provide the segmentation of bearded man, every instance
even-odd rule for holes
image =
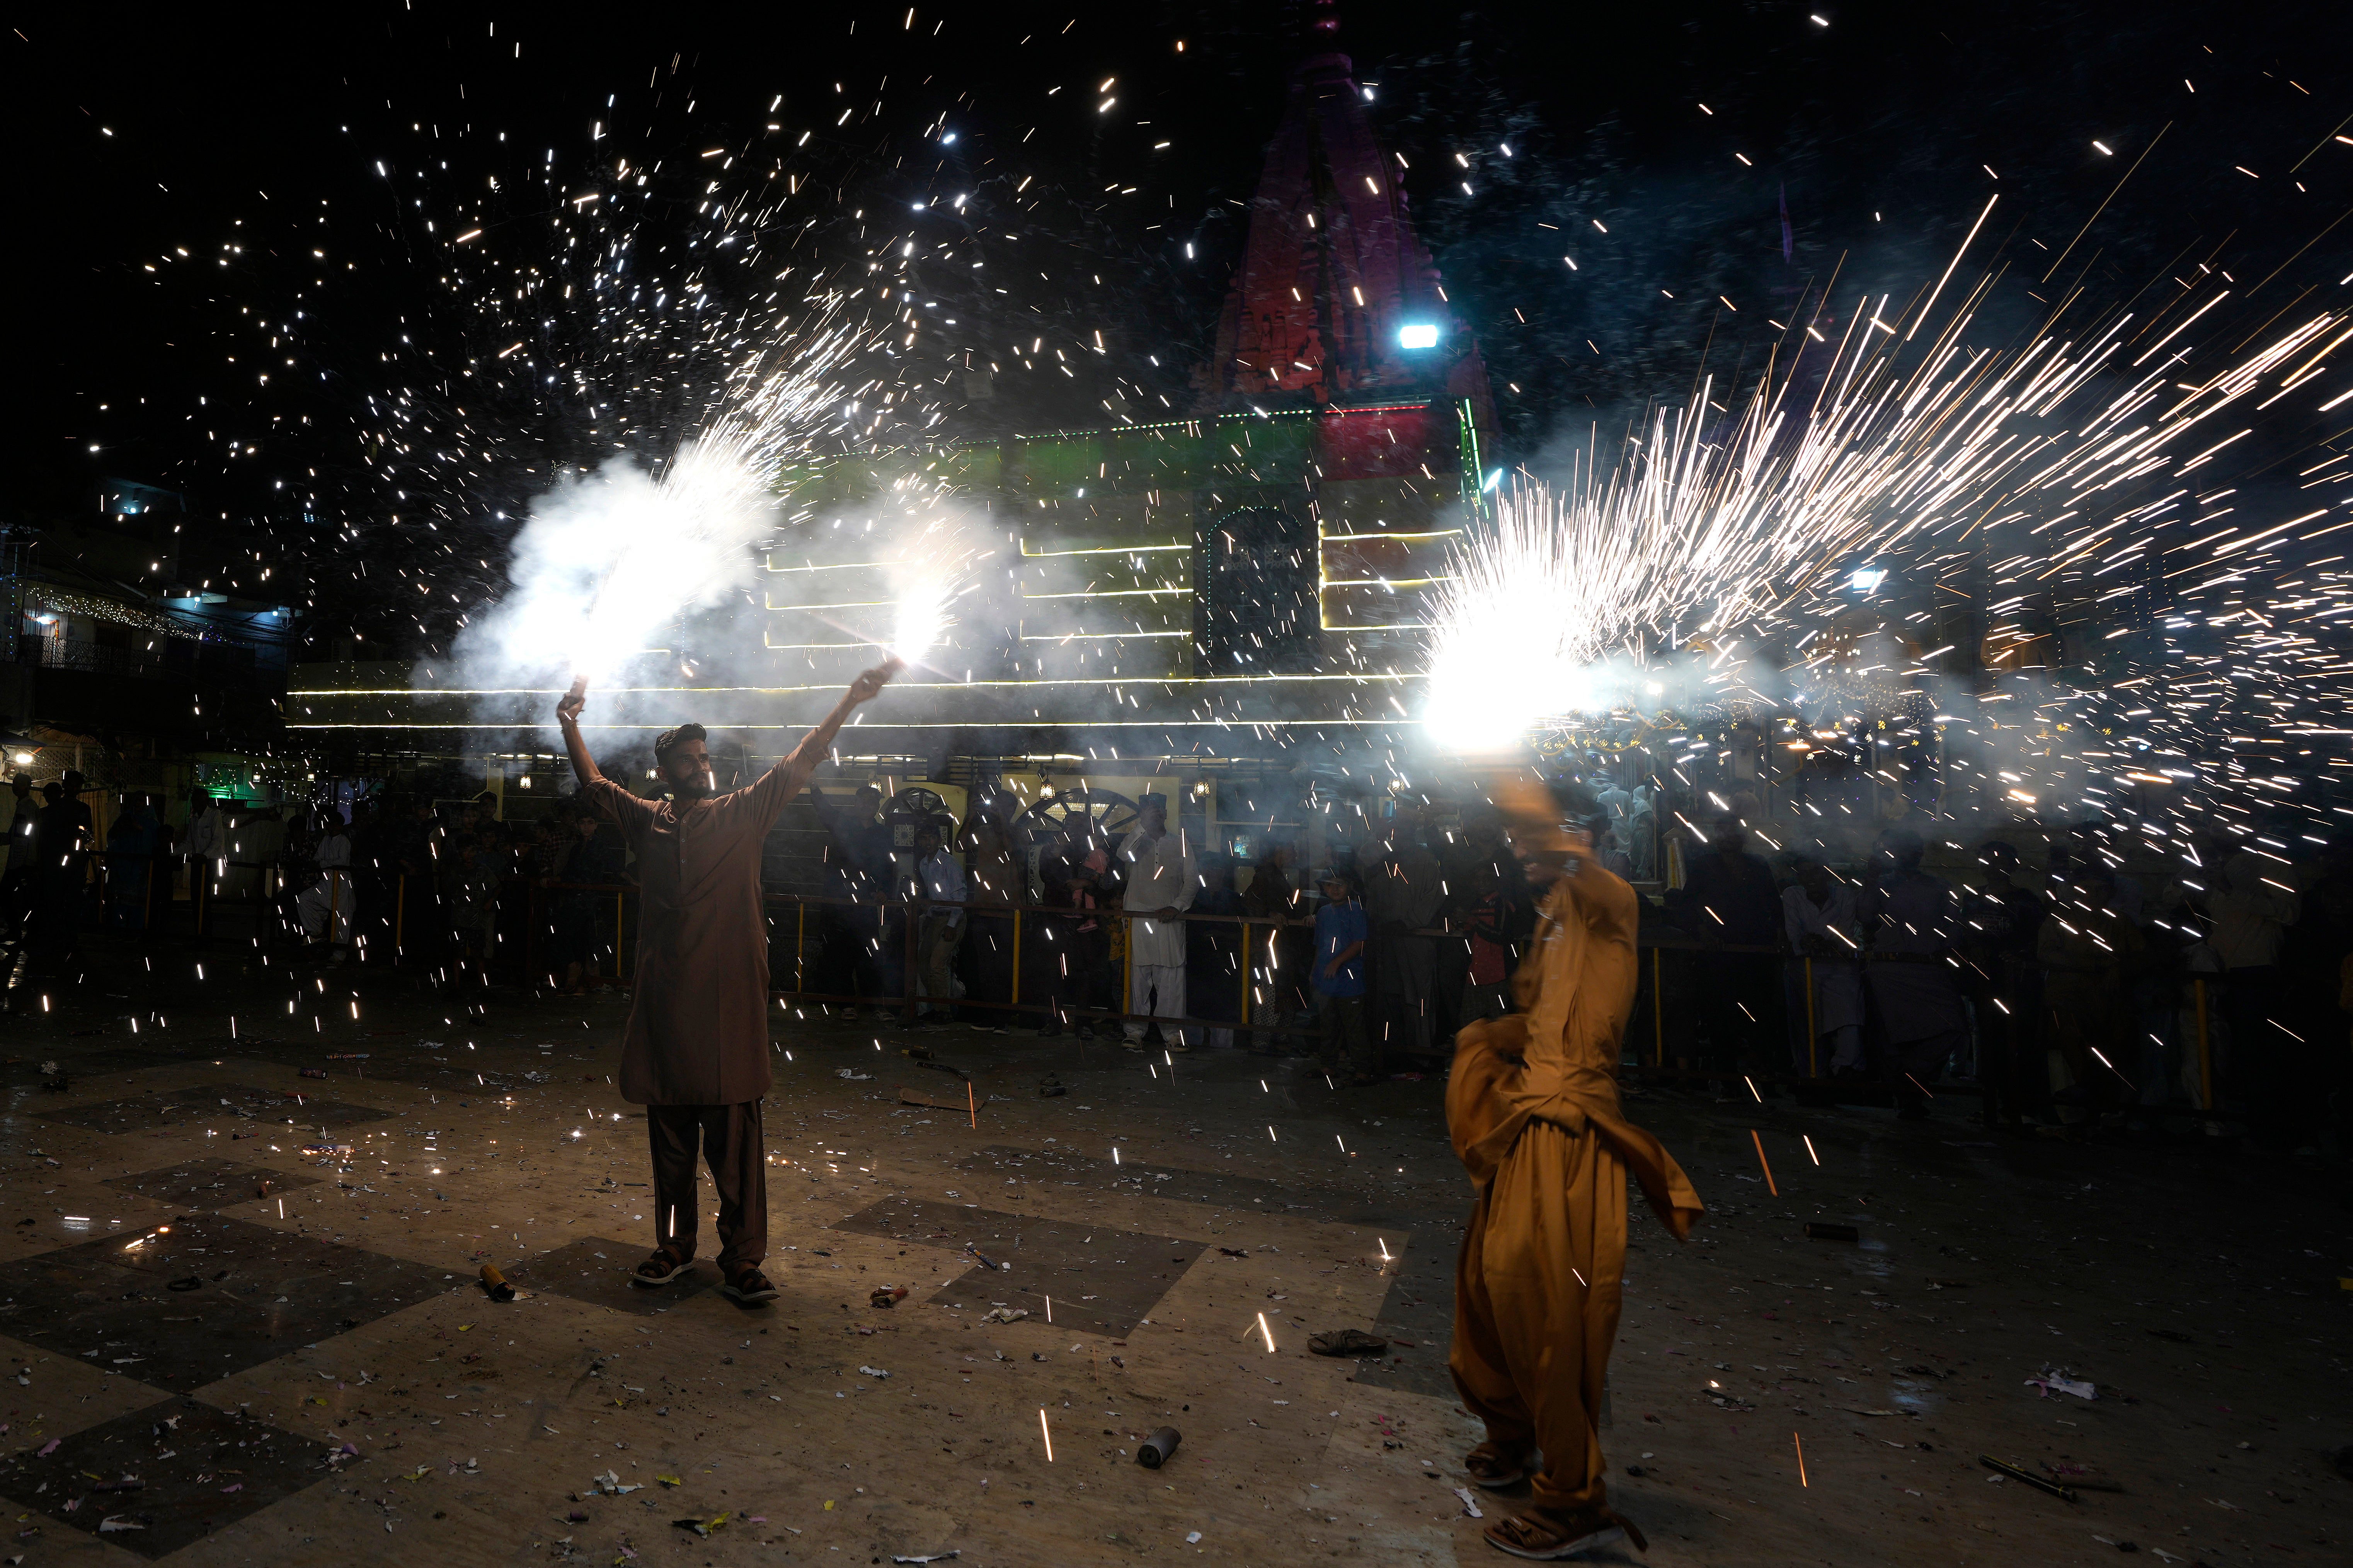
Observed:
[[[703,726],[691,723],[667,731],[655,742],[656,765],[670,798],[643,799],[602,776],[579,731],[586,683],[577,681],[556,710],[583,802],[620,828],[635,859],[642,898],[632,1005],[625,1034],[620,1076],[624,1099],[648,1107],[658,1248],[635,1269],[631,1283],[652,1288],[679,1280],[693,1258],[699,1225],[695,1172],[698,1140],[718,1191],[721,1289],[740,1302],[765,1303],[779,1294],[761,1271],[768,1240],[761,1100],[772,1082],[768,1026],[767,936],[761,899],[761,847],[777,816],[801,791],[854,709],[877,695],[901,667],[895,658],[860,675],[825,719],[755,784],[717,795]]]

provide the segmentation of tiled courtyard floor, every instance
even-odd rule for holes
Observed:
[[[100,952],[91,980],[7,1018],[0,1121],[0,1558],[47,1563],[733,1563],[884,1562],[958,1552],[960,1568],[1094,1563],[1498,1563],[1456,1492],[1472,1433],[1444,1373],[1454,1252],[1469,1190],[1444,1142],[1439,1079],[1335,1092],[1307,1062],[1216,1051],[1174,1057],[959,1027],[908,1035],[778,1012],[769,1131],[774,1306],[736,1306],[710,1272],[660,1293],[625,1283],[651,1238],[641,1115],[612,1086],[624,1005],[491,992],[459,1006],[407,976],[243,963],[222,952]],[[2245,1154],[1996,1139],[1948,1097],[1933,1121],[1653,1094],[1630,1104],[1683,1161],[1715,1213],[1686,1247],[1639,1215],[1606,1440],[1616,1503],[1647,1529],[1658,1564],[2048,1563],[2107,1561],[2126,1541],[2158,1563],[2346,1562],[2353,1489],[2327,1456],[2351,1442],[2353,1225],[2323,1182]],[[1354,1326],[1394,1342],[1386,1359],[1336,1362],[1305,1353],[1309,1333]],[[2073,1504],[1989,1476],[1983,1453],[2081,1480]],[[1184,1445],[1162,1470],[1133,1462],[1141,1437],[1171,1425]],[[900,1055],[910,1044],[971,1075],[973,1112],[902,1100],[963,1100],[965,1081]],[[2096,1384],[2090,1403],[2025,1385],[2047,1366]],[[1855,1225],[1859,1245],[1805,1240],[1811,1219]],[[497,1303],[476,1282],[490,1261],[522,1292]],[[1772,1158],[1778,1197],[1760,1181],[1752,1129]],[[909,1288],[894,1310],[870,1304],[879,1285]],[[1514,1500],[1474,1493],[1490,1520]]]

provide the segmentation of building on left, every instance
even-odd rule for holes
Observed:
[[[132,479],[106,479],[71,512],[16,511],[0,523],[0,778],[27,777],[37,804],[43,786],[78,773],[100,847],[128,804],[144,801],[175,839],[184,838],[195,791],[260,808],[299,795],[308,769],[285,745],[282,707],[296,612],[285,600],[230,589],[229,578],[254,575],[211,564],[222,528],[192,513],[185,495]],[[289,592],[281,574],[271,574],[272,585]]]

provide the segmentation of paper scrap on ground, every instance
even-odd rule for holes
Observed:
[[[2053,1393],[2063,1393],[2089,1401],[2096,1398],[2094,1384],[2090,1381],[2071,1379],[2063,1372],[2046,1368],[2038,1375],[2025,1380],[2026,1385],[2038,1387],[2042,1397],[2047,1398]]]

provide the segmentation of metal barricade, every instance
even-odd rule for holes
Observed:
[[[1039,920],[1070,920],[1082,912],[1042,904],[964,901],[861,900],[789,893],[767,893],[763,901],[772,912],[788,906],[794,910],[792,958],[789,965],[771,961],[772,975],[789,973],[794,983],[788,987],[771,985],[771,996],[786,1000],[853,1005],[889,1005],[912,1020],[922,1005],[1044,1019],[1058,1015],[1095,1024],[1157,1023],[1166,1027],[1232,1029],[1245,1028],[1261,1032],[1315,1035],[1315,1026],[1265,1022],[1253,1016],[1250,954],[1253,931],[1313,928],[1313,919],[1271,920],[1261,916],[1198,914],[1187,911],[1149,917],[1156,922],[1214,923],[1239,927],[1237,1017],[1134,1014],[1124,1004],[1131,994],[1125,964],[1120,974],[1122,1006],[1082,1009],[1022,999],[1024,929]],[[1008,918],[1011,923],[1010,970],[1006,1000],[965,996],[932,998],[917,990],[919,919],[924,913],[955,909],[973,916]],[[813,988],[808,984],[810,909],[869,910],[886,917],[893,911],[902,916],[898,940],[902,957],[901,983],[896,995],[861,995]],[[1102,919],[1144,919],[1099,910]]]

